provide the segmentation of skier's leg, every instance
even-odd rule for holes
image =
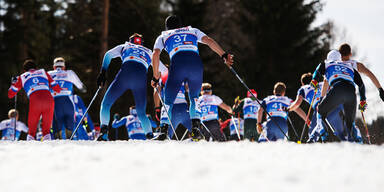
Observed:
[[[52,124],[54,108],[54,100],[50,93],[51,92],[45,91],[47,92],[42,92],[41,97],[40,95],[41,100],[40,101],[42,108],[42,133],[45,140],[47,139],[50,140],[50,129]],[[46,137],[49,135],[49,138]]]
[[[214,140],[217,141],[226,141],[226,139],[224,135],[223,134],[220,129],[220,125],[218,121],[219,120],[212,120],[208,128],[209,128]]]
[[[110,109],[114,103],[127,89],[125,86],[125,83],[121,80],[121,76],[124,76],[125,74],[121,69],[107,90],[101,103],[100,116],[100,127],[107,126],[109,125],[110,119]]]
[[[177,64],[172,64],[169,70],[168,77],[167,81],[164,88],[164,102],[167,107],[168,113],[169,116],[172,121],[172,114],[173,106],[174,102],[182,84],[183,80],[185,79],[184,75],[182,71],[182,63],[175,63]]]
[[[145,134],[152,133],[152,129],[150,121],[146,115],[146,101],[147,103],[146,96],[146,82],[143,82],[143,86],[141,88],[137,87],[134,89],[132,89],[132,92],[134,97],[136,108],[137,113],[138,117],[141,122],[143,128],[145,132]]]
[[[38,90],[30,95],[29,102],[28,122],[28,126],[29,130],[28,133],[28,137],[32,136],[35,140],[36,136],[37,128],[41,114],[40,108],[40,104],[38,100],[37,100],[39,95],[38,92]]]

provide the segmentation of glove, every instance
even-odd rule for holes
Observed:
[[[233,65],[233,61],[234,63],[233,59],[233,55],[230,54],[226,52],[220,57],[225,61],[223,62],[229,66]]]
[[[12,77],[11,79],[11,83],[14,84],[17,82],[18,78],[19,77]]]
[[[161,112],[161,107],[155,107],[155,116],[157,121],[160,122]]]
[[[263,127],[261,123],[257,123],[257,130],[260,135],[261,131],[262,133]]]
[[[382,100],[383,102],[384,100],[384,92],[383,88],[379,88],[379,91],[380,97]]]
[[[113,118],[116,120],[119,120],[120,118],[119,114],[115,113],[117,114],[114,114]]]
[[[97,84],[99,87],[102,86],[100,87],[104,86],[106,79],[106,71],[107,70],[103,69],[102,70],[98,76],[97,79]]]
[[[367,106],[367,104],[365,100],[362,100],[361,102],[360,100],[359,109],[360,110],[363,112],[366,110]]]
[[[319,88],[319,85],[317,81],[313,79],[312,80],[310,84],[312,88],[313,87],[315,90]]]
[[[157,79],[154,77],[152,77],[152,79],[151,84],[153,88],[156,88],[157,87],[159,83],[159,79]]]
[[[53,92],[59,93],[61,93],[59,92],[63,89],[57,84],[51,88],[55,91]]]

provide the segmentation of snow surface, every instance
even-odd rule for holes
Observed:
[[[116,142],[72,141],[22,142],[0,142],[0,191],[4,192],[17,191],[104,191],[247,191],[347,191],[384,191],[384,146],[365,145],[345,143],[329,144],[300,144],[282,142],[261,144],[246,142],[230,142],[224,143],[160,141],[122,141]]]

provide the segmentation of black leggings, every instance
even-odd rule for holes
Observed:
[[[346,125],[348,130],[352,130],[352,126],[354,121],[355,121],[356,111],[356,107],[357,103],[356,99],[355,86],[351,83],[347,81],[341,80],[332,85],[331,88],[327,94],[321,102],[318,107],[318,111],[320,115],[321,115],[323,119],[327,117],[329,113],[335,109],[341,104],[343,104],[345,113],[345,119]]]
[[[209,120],[211,121],[206,121],[202,122],[203,125],[201,125],[201,131],[207,141],[209,141],[209,138],[212,137],[214,141],[226,141],[226,139],[224,135],[223,134],[220,129],[220,125],[218,121],[219,120]],[[209,131],[209,133],[204,126],[205,124],[206,128],[207,127]]]

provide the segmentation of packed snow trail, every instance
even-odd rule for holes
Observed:
[[[40,192],[45,191],[171,191],[292,191],[298,192],[313,191],[384,191],[384,150],[382,146],[352,144],[348,143],[324,144],[269,143],[231,142],[224,143],[192,142],[127,141],[115,142],[104,142],[53,141],[44,143],[38,142],[0,142],[0,187],[3,192],[18,191]]]

